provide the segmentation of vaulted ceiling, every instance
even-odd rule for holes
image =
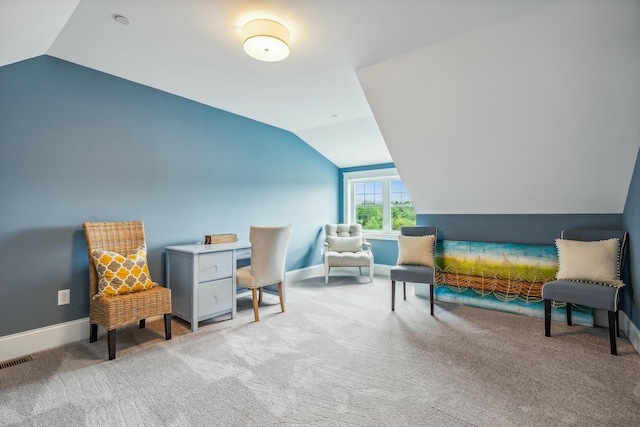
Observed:
[[[395,161],[419,212],[464,213],[506,213],[621,212],[638,147],[639,78],[638,40],[640,13],[637,0],[396,0],[0,0],[0,66],[46,54],[291,131],[341,168]],[[291,55],[280,63],[263,63],[248,57],[242,50],[242,26],[253,18],[273,18],[291,29]],[[127,16],[131,24],[124,26],[113,19],[116,14]]]

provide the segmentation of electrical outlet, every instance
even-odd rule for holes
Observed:
[[[58,305],[63,305],[70,304],[70,289],[65,289],[67,290],[59,290],[58,293]]]

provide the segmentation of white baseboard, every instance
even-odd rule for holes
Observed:
[[[89,339],[89,317],[76,320],[5,336],[0,337],[0,362],[25,356],[42,351],[79,341]],[[324,272],[323,264],[292,271],[286,273],[286,280],[303,280],[312,277],[323,276]],[[104,329],[99,327],[99,336],[105,333]]]
[[[390,269],[394,266],[388,265],[374,264],[374,275],[379,276],[383,276],[387,278],[391,277],[390,276]]]
[[[415,295],[421,297],[426,298],[430,298],[430,285],[421,283],[415,283],[414,286],[414,291]],[[434,301],[436,300],[434,295]]]
[[[619,326],[621,330],[627,337],[630,342],[638,354],[640,354],[640,331],[636,325],[632,322],[631,322],[625,312],[619,311]]]
[[[294,281],[303,280],[314,277],[320,276],[324,276],[324,266],[325,265],[321,264],[316,265],[300,269],[286,272],[285,277],[285,281]]]
[[[319,264],[317,265],[289,272],[286,273],[286,280],[302,280],[319,276],[324,277],[324,264]],[[388,278],[390,274],[391,265],[374,264],[374,276],[383,276]],[[333,267],[330,273],[334,275],[339,274],[358,274],[357,267]],[[368,271],[366,267],[362,270],[365,275],[368,275]]]
[[[89,339],[89,317],[28,331],[0,337],[0,362],[13,359],[75,342]],[[621,310],[620,315],[620,328],[628,338],[635,350],[640,354],[640,331]],[[322,264],[286,272],[286,281],[304,280],[313,277],[324,276],[324,266]],[[387,265],[374,265],[374,275],[388,277],[391,266]],[[424,289],[416,285],[416,295],[428,297],[428,286],[424,284]],[[99,335],[105,332],[99,327]]]
[[[11,335],[0,337],[0,361],[5,361],[28,355],[74,342],[82,340],[89,340],[89,317],[59,324],[49,326]]]

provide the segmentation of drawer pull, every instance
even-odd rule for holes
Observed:
[[[215,271],[218,271],[220,267],[220,266],[219,264],[215,264],[214,267]]]

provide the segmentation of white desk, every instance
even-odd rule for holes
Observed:
[[[195,332],[198,328],[198,322],[207,319],[228,313],[235,319],[236,313],[236,272],[237,260],[251,258],[251,242],[235,242],[231,243],[204,245],[181,245],[165,247],[166,253],[166,286],[172,290],[172,314],[191,323],[191,330]]]

